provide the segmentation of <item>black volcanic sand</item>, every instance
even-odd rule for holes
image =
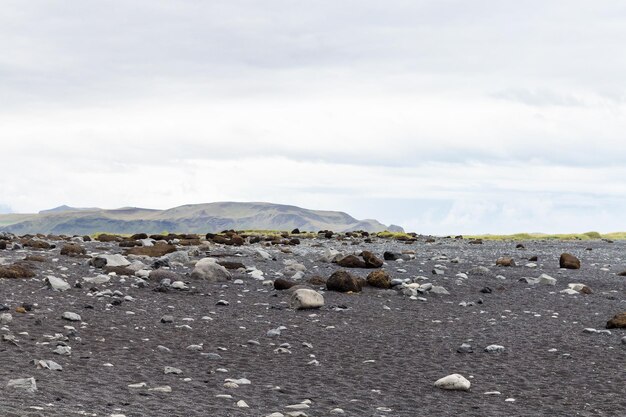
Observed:
[[[347,416],[626,416],[626,345],[620,343],[626,329],[613,329],[611,335],[582,333],[584,328],[604,329],[607,319],[626,309],[625,278],[615,275],[626,268],[625,243],[536,241],[525,242],[526,250],[515,249],[516,242],[489,242],[475,246],[464,240],[439,239],[434,243],[417,242],[410,244],[380,240],[370,244],[344,245],[338,240],[305,240],[289,254],[281,253],[277,247],[264,248],[278,259],[265,261],[251,253],[258,245],[236,248],[213,245],[210,254],[245,254],[221,258],[260,268],[269,280],[284,268],[283,260],[294,259],[306,265],[305,279],[313,275],[329,276],[337,265],[317,261],[324,247],[333,247],[346,253],[367,249],[381,256],[384,250],[415,250],[417,259],[404,262],[387,261],[384,267],[394,278],[422,275],[435,285],[443,285],[451,295],[426,295],[427,301],[413,300],[392,290],[365,289],[361,294],[324,293],[326,306],[320,310],[295,311],[286,307],[290,297],[245,274],[235,274],[244,284],[210,284],[185,278],[194,289],[187,291],[154,292],[155,282],[144,288],[131,287],[135,277],[114,277],[109,284],[97,285],[98,290],[117,290],[136,299],[117,306],[108,305],[113,299],[92,297],[87,285],[60,293],[48,289],[42,280],[46,275],[65,276],[71,286],[82,277],[101,273],[87,265],[87,260],[60,256],[57,249],[36,252],[49,260],[38,265],[36,279],[0,279],[0,302],[10,307],[13,320],[0,334],[14,334],[20,341],[18,346],[0,340],[0,416],[111,416],[265,416],[278,411],[288,416],[286,407],[310,399],[310,408],[302,411],[309,416],[328,416],[333,408],[342,408]],[[433,386],[434,381],[451,373],[461,373],[473,383],[469,392],[439,390]],[[73,353],[69,357],[52,354],[55,343],[47,344],[44,335],[69,334],[66,325],[77,327],[67,342]],[[9,379],[35,377],[38,389],[34,394],[4,388]],[[559,270],[558,257],[568,251],[582,259],[581,270]],[[544,272],[558,279],[556,287],[518,282],[521,277],[537,277]],[[559,294],[571,282],[585,282],[595,293],[588,295]],[[459,286],[455,275],[480,265],[490,268],[491,276],[472,275]],[[122,252],[115,244],[84,243],[89,253]],[[36,369],[33,359],[52,359],[63,366],[63,372]],[[495,267],[495,260],[505,253],[514,257],[518,267]],[[222,360],[212,360],[185,347],[203,343],[203,353],[220,353]],[[5,263],[26,256],[30,251],[0,251]],[[248,378],[252,383],[235,388],[224,387],[225,378]],[[81,314],[83,325],[60,319],[65,310]],[[491,354],[482,350],[491,343],[505,346],[505,353]],[[14,310],[24,302],[37,304],[34,310],[23,315]],[[464,341],[473,345],[474,353],[461,355],[455,351]],[[181,368],[183,375],[164,375],[164,366]],[[290,343],[291,355],[273,352],[282,343]],[[523,266],[531,255],[539,256],[537,269]],[[285,326],[280,337],[266,337],[268,329]],[[443,277],[430,274],[436,264],[448,267]],[[170,385],[170,393],[153,392],[149,388]],[[172,313],[175,322],[163,325],[159,318]],[[459,302],[480,300],[485,303],[462,308]],[[430,260],[442,254],[461,261]],[[131,389],[127,385],[146,382],[147,388]],[[180,273],[190,273],[191,267],[172,268]],[[371,270],[351,270],[364,278]],[[156,349],[159,344],[172,349],[169,354]],[[494,290],[490,295],[479,292],[486,285]],[[237,408],[238,400],[244,400],[250,408]],[[219,299],[229,300],[229,306],[216,306]],[[215,398],[220,394],[231,394],[233,399]],[[489,391],[499,391],[502,395],[484,395]],[[306,364],[316,358],[320,366]],[[257,339],[259,346],[246,343]]]

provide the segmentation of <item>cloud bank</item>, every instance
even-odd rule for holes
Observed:
[[[62,205],[114,207],[131,205],[164,208],[181,204],[228,200],[281,202],[310,208],[343,210],[361,218],[372,217],[424,233],[472,233],[613,231],[626,229],[621,219],[625,201],[626,128],[623,43],[626,39],[626,8],[619,3],[555,2],[420,1],[295,3],[288,1],[251,2],[239,0],[219,2],[113,1],[64,5],[54,1],[6,2],[0,20],[0,128],[1,148],[0,204],[22,213]]]

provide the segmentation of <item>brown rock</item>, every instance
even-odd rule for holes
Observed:
[[[105,234],[101,234],[96,237],[96,241],[103,242],[117,242],[123,240],[123,238],[119,236],[115,235]]]
[[[563,253],[560,257],[560,266],[561,268],[572,269],[580,269],[581,263],[580,265],[580,260],[574,256],[568,253]]]
[[[217,263],[222,266],[229,270],[246,269],[245,265],[240,262],[222,261],[218,261]]]
[[[135,247],[130,249],[126,251],[125,255],[139,255],[153,257],[160,257],[165,255],[176,251],[176,247],[172,245],[166,244],[157,244],[150,247]]]
[[[287,290],[296,285],[298,285],[296,283],[290,280],[283,278],[279,278],[274,281],[274,289],[279,290]]]
[[[626,271],[624,271],[617,274],[619,276],[626,276]]]
[[[148,238],[148,235],[145,233],[137,233],[139,234],[135,234],[130,237],[131,240],[135,240],[146,239]]]
[[[0,278],[30,278],[35,276],[34,272],[27,264],[15,263],[8,266],[0,266]]]
[[[345,268],[366,268],[366,262],[363,260],[354,255],[348,255],[336,261],[337,265],[338,265]]]
[[[367,268],[379,268],[383,266],[383,261],[377,257],[371,252],[367,251],[362,251],[361,256],[364,260]]]
[[[621,312],[623,313],[619,313],[607,322],[606,327],[607,329],[620,328],[626,328],[626,312]]]
[[[126,267],[122,266],[116,266],[114,267],[105,265],[103,269],[107,274],[113,272],[120,276],[134,276],[135,271]]]
[[[528,259],[531,262],[536,262],[538,261],[538,257],[537,256],[533,256]]]
[[[73,257],[77,256],[84,255],[86,254],[86,250],[81,246],[77,244],[67,244],[62,247],[60,254],[63,255]]]
[[[149,276],[149,280],[155,282],[160,282],[164,279],[168,279],[172,282],[181,280],[181,276],[178,274],[170,270],[160,268],[150,272]]]
[[[499,257],[501,258],[497,259],[496,264],[497,266],[510,267],[514,266],[516,265],[512,257]]]
[[[327,281],[326,279],[320,276],[312,276],[308,281],[311,285],[320,286],[325,286]]]
[[[40,262],[46,262],[47,260],[48,259],[42,256],[31,254],[32,255],[27,255],[24,259],[25,261]]]
[[[367,284],[373,287],[378,288],[387,289],[391,288],[391,279],[389,275],[386,271],[382,270],[378,270],[370,273],[367,277]]]
[[[333,273],[326,282],[326,286],[329,291],[346,292],[360,292],[362,289],[362,283],[354,276],[346,271],[340,270]]]

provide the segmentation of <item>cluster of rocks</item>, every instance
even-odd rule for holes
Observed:
[[[339,313],[357,304],[360,297],[379,297],[383,302],[393,296],[409,311],[419,305],[405,300],[439,300],[456,308],[489,304],[489,299],[518,285],[532,291],[549,293],[561,281],[553,296],[569,300],[599,296],[582,282],[583,275],[572,275],[592,268],[571,253],[564,253],[547,267],[534,256],[524,261],[507,253],[476,261],[437,252],[437,239],[413,237],[392,243],[363,232],[336,233],[325,231],[308,235],[294,230],[290,233],[261,235],[232,231],[202,236],[185,234],[152,235],[138,234],[128,237],[105,234],[92,238],[85,236],[16,236],[3,234],[0,239],[0,277],[10,282],[32,279],[41,284],[41,291],[48,297],[66,297],[72,301],[62,310],[44,310],[64,333],[56,332],[37,341],[50,356],[38,355],[30,358],[22,376],[6,380],[6,389],[35,393],[39,374],[52,371],[59,375],[72,371],[77,349],[84,343],[81,335],[87,331],[94,310],[107,312],[123,306],[130,322],[133,316],[146,313],[154,324],[193,334],[197,322],[209,323],[217,320],[222,311],[237,310],[250,292],[267,294],[266,307],[285,315],[310,318],[316,327],[319,315]],[[167,305],[170,296],[195,296],[211,300],[209,311],[201,317],[181,317],[174,307],[166,314],[141,311],[155,306],[131,307],[148,292],[159,298],[160,304]],[[39,306],[23,303],[7,307],[0,303],[0,321],[3,343],[16,348],[23,346],[28,336],[16,326],[15,314],[39,316]],[[292,355],[299,349],[310,351],[302,366],[323,367],[324,360],[315,354],[311,343],[303,341],[302,346],[281,341],[267,343],[272,353],[280,357]],[[224,379],[221,399],[230,400],[236,408],[250,408],[251,400],[234,396],[232,392],[252,383],[245,377]],[[128,390],[146,395],[167,395],[176,390],[177,385],[138,380],[127,384]],[[435,389],[469,391],[475,378],[454,373],[433,382]],[[204,343],[194,341],[183,349],[220,364],[229,348],[218,346],[211,352]],[[303,399],[269,415],[304,416],[316,404],[310,399]],[[162,368],[165,375],[191,380],[186,366],[174,363]],[[605,324],[607,329],[626,329],[626,312],[618,313]],[[272,327],[264,333],[267,339],[276,340],[294,328],[284,326]],[[506,356],[509,351],[499,344],[490,344],[483,348],[483,355]],[[450,341],[451,350],[460,353],[474,353],[473,347],[466,342],[457,348]],[[164,354],[173,353],[166,340],[154,348]],[[614,337],[610,331],[587,328],[583,332]],[[329,414],[344,414],[347,404],[325,410]],[[245,342],[246,350],[261,345],[260,338]],[[474,245],[480,242],[459,240],[458,245]],[[423,245],[412,249],[398,249],[416,243]],[[226,368],[216,368],[213,373],[229,373]],[[603,272],[614,273],[602,264]],[[356,245],[363,245],[355,251],[348,250]],[[517,245],[521,254],[527,248]],[[73,299],[82,299],[83,307]],[[532,318],[541,315],[532,311]],[[240,328],[249,325],[242,321]]]

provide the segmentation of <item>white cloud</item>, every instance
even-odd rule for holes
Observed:
[[[364,1],[297,3],[279,0],[258,4],[236,1],[174,3],[165,1],[82,3],[69,8],[52,1],[7,2],[0,17],[0,128],[3,201],[17,211],[33,211],[61,204],[110,207],[133,205],[163,208],[179,204],[220,200],[260,200],[347,211],[359,217],[376,217],[385,222],[404,224],[421,232],[565,231],[600,228],[616,229],[626,187],[623,165],[626,155],[626,90],[622,84],[626,65],[621,49],[626,37],[626,16],[618,3],[572,7],[566,2],[486,2],[394,1],[385,3]]]

